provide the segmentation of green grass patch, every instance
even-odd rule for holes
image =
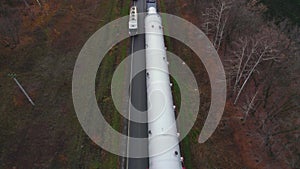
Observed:
[[[96,79],[96,97],[103,114],[106,120],[110,123],[111,127],[120,132],[121,128],[121,117],[118,111],[115,109],[110,90],[111,83],[114,71],[118,64],[127,56],[128,50],[128,42],[130,41],[125,40],[125,41],[112,48],[106,55],[103,60],[100,66]],[[119,162],[119,157],[113,154],[106,152],[104,156],[105,157],[101,157],[102,161],[101,160],[101,165],[95,161],[91,169],[96,167],[101,166],[100,168],[118,168]],[[115,3],[117,2],[112,3],[114,7],[110,9],[111,13],[107,20],[112,20],[118,17],[126,15],[128,13],[130,1],[126,0],[120,5]],[[113,35],[108,34],[108,38]],[[119,78],[125,78],[123,76]],[[111,141],[117,141],[116,139]]]
[[[192,162],[191,147],[190,134],[189,134],[182,140],[181,145],[182,154],[184,158],[184,163],[186,168],[188,169],[192,169]],[[180,109],[181,99],[180,90],[178,85],[174,79],[172,78],[171,77],[171,81],[173,84],[173,93],[172,91],[174,103],[178,107],[175,109],[179,110]],[[169,50],[169,51],[173,51],[173,47],[171,42],[171,38],[168,36],[165,36],[165,41],[166,45]],[[164,33],[167,35],[168,35],[168,28],[165,23],[166,19],[163,15],[162,17],[162,21],[164,26]],[[160,8],[162,12],[166,13],[166,7],[163,1],[161,0],[160,1]]]

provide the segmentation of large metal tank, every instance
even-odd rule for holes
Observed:
[[[150,7],[145,18],[146,54],[146,67],[147,89],[148,111],[149,154],[149,169],[182,169],[181,154],[180,156],[179,142],[176,123],[175,119],[175,115],[171,89],[166,51],[163,34],[163,30],[161,18],[154,7]]]

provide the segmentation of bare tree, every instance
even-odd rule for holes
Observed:
[[[228,19],[229,16],[228,13],[231,7],[231,3],[230,1],[222,0],[218,0],[216,4],[214,4],[211,8],[207,8],[203,15],[205,19],[203,26],[204,29],[206,34],[210,36],[211,34],[212,38],[212,42],[217,51],[219,50],[223,40],[226,26]]]
[[[42,6],[39,0],[36,0],[36,1],[41,8],[42,8]]]
[[[249,82],[252,76],[255,72],[260,73],[259,66],[265,61],[272,61],[279,62],[285,58],[280,51],[284,48],[280,48],[286,43],[282,41],[281,36],[278,36],[278,32],[274,31],[267,26],[261,28],[261,32],[251,37],[247,36],[241,38],[233,44],[233,49],[231,59],[229,59],[229,68],[234,80],[233,87],[233,93],[235,96],[234,104],[236,104],[245,87]]]
[[[245,122],[248,116],[251,111],[255,111],[256,109],[255,105],[256,101],[257,93],[258,95],[259,90],[257,90],[250,100],[250,98],[248,95],[245,103],[246,104],[242,107],[244,110],[244,120]]]
[[[288,19],[278,25],[275,25],[262,19],[261,15],[266,10],[265,6],[260,5],[254,0],[250,0],[241,4],[232,3],[229,7],[230,13],[225,10],[223,13],[225,24],[225,33],[221,34],[224,46],[221,45],[222,49],[228,44],[228,53],[225,53],[227,74],[230,78],[231,95],[234,103],[239,110],[243,112],[243,117],[245,128],[249,127],[249,135],[258,140],[257,145],[260,153],[267,153],[272,160],[284,163],[282,168],[289,168],[284,166],[289,166],[292,168],[299,168],[299,145],[300,136],[299,105],[299,94],[297,84],[299,84],[299,67],[294,67],[299,64],[299,27],[290,27]],[[215,5],[215,9],[210,8],[204,13],[205,21],[203,25],[204,30],[212,40],[217,50],[219,50],[216,38],[218,20],[213,18],[218,18],[213,16],[217,16],[216,12],[211,11],[220,11]],[[295,79],[292,83],[292,78]]]
[[[260,148],[270,155],[274,161],[281,161],[293,168],[298,168],[299,163],[295,154],[299,153],[299,148],[297,148],[297,141],[299,144],[300,128],[299,117],[299,107],[297,99],[298,91],[291,86],[297,83],[293,82],[294,71],[293,67],[297,65],[296,57],[299,58],[296,51],[294,42],[279,30],[274,27],[270,24],[262,27],[260,32],[251,36],[245,36],[234,43],[232,53],[231,59],[228,60],[231,67],[228,67],[232,76],[233,92],[236,95],[234,101],[235,105],[243,93],[244,98],[238,103],[242,106],[244,113],[244,117],[253,123],[259,122],[256,129],[251,128],[250,134],[262,138],[262,144]],[[250,112],[252,116],[248,116]],[[291,73],[289,69],[293,70]]]
[[[25,0],[23,0],[24,4],[25,4],[26,8],[30,8],[30,7],[27,1]]]

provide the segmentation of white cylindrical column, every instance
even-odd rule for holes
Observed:
[[[166,52],[164,41],[161,17],[157,13],[155,8],[149,7],[147,16],[145,17],[146,55],[146,67],[147,89],[148,111],[149,149],[149,169],[182,169],[181,159],[178,136],[172,97]]]

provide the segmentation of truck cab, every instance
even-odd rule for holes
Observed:
[[[153,8],[157,9],[157,5],[156,0],[147,0],[146,2],[146,6],[147,12],[150,7],[155,7]]]

